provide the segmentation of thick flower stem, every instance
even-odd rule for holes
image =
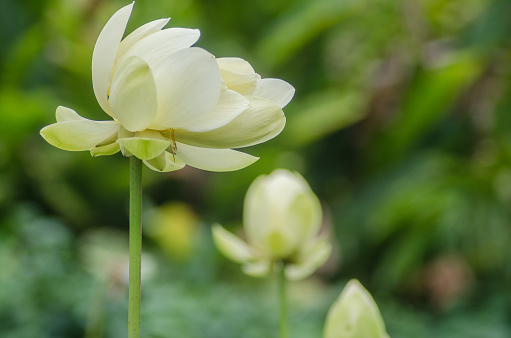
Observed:
[[[287,305],[287,290],[286,292],[287,280],[285,274],[285,264],[286,263],[282,262],[279,273],[279,281],[280,303],[280,338],[288,338],[288,325],[287,320],[288,322]]]
[[[129,298],[128,321],[128,338],[140,338],[140,316],[141,294],[141,260],[142,238],[142,165],[142,161],[134,156],[130,156],[130,209],[129,232]]]

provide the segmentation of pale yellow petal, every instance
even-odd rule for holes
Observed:
[[[123,59],[132,56],[138,56],[142,58],[154,69],[166,58],[177,51],[190,47],[200,38],[200,32],[198,29],[180,28],[168,28],[154,33],[145,37],[134,44],[121,56],[119,62],[122,62]]]
[[[199,169],[218,172],[233,171],[244,168],[258,160],[258,158],[248,154],[228,149],[210,149],[191,146],[177,142],[177,150],[176,157],[183,162],[191,166]]]
[[[253,98],[249,100],[250,106],[246,109],[233,120],[225,126],[210,131],[202,132],[191,132],[180,129],[175,129],[175,136],[177,140],[194,146],[213,148],[238,148],[250,146],[264,142],[278,135],[284,128],[286,121],[285,115],[280,107],[271,101],[261,98]]]
[[[110,94],[110,105],[114,115],[126,130],[134,132],[145,130],[153,121],[156,115],[157,106],[156,87],[152,72],[146,62],[138,56],[133,56],[127,59],[117,68],[112,82]]]
[[[234,91],[223,88],[220,95],[218,102],[214,108],[210,113],[200,120],[182,127],[182,129],[191,132],[201,132],[208,131],[222,127],[228,124],[235,118],[240,115],[243,111],[249,107],[249,101],[243,96]]]
[[[255,74],[254,70],[250,63],[245,60],[241,58],[233,57],[224,57],[216,59],[220,69],[228,71],[232,73],[237,74],[246,75]]]
[[[134,2],[117,11],[108,21],[99,35],[93,51],[92,60],[92,75],[93,87],[95,95],[99,104],[105,112],[112,116],[111,110],[108,103],[109,90],[112,76],[112,71],[120,43],[133,8]]]
[[[118,58],[122,57],[127,50],[132,47],[135,43],[144,38],[159,31],[169,22],[170,18],[163,18],[165,19],[160,19],[149,22],[139,27],[122,40],[118,50],[117,57]]]
[[[227,87],[243,95],[252,95],[252,94],[256,88],[257,80],[261,79],[260,75],[254,72],[254,70],[248,62],[240,58],[218,58],[217,62],[220,68],[222,79]]]
[[[217,104],[220,94],[222,84],[219,70],[213,55],[202,49],[194,47],[180,50],[167,57],[158,68],[153,70],[157,87],[158,105],[158,111],[156,120],[150,129],[157,129],[178,128],[197,121],[207,116]]]
[[[285,81],[279,79],[269,78],[264,79],[256,81],[256,87],[252,95],[257,97],[261,97],[269,100],[275,103],[282,108],[283,108],[290,102],[293,97],[295,92],[295,88]]]

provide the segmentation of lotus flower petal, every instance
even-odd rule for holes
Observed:
[[[112,76],[112,71],[115,61],[118,49],[132,11],[134,2],[117,11],[109,20],[104,27],[99,36],[95,45],[92,57],[92,76],[94,93],[101,108],[108,114],[112,116],[111,110],[108,101],[109,89]]]
[[[136,133],[134,137],[126,138],[120,138],[116,141],[120,144],[122,150],[124,152],[123,148],[133,155],[140,159],[145,160],[149,160],[154,158],[158,156],[162,153],[171,145],[171,141],[165,138],[159,133],[155,131],[143,131],[145,132]]]
[[[176,139],[188,144],[201,147],[220,148],[238,148],[250,146],[264,142],[278,135],[284,128],[286,121],[285,115],[279,106],[272,102],[262,98],[258,98],[254,97],[249,100],[250,106],[228,124],[222,127],[209,131],[197,133],[179,129],[175,130]]]
[[[257,80],[255,89],[252,95],[257,97],[261,97],[269,100],[275,103],[282,108],[283,108],[290,102],[293,97],[295,92],[295,88],[285,81],[280,79],[268,78]]]
[[[120,147],[118,143],[114,142],[109,144],[94,147],[94,148],[90,149],[90,152],[93,157],[109,155],[112,155],[120,151]]]
[[[159,31],[169,22],[170,18],[163,18],[165,19],[160,19],[152,21],[143,25],[139,27],[122,40],[119,47],[117,54],[117,58],[121,58],[128,49],[132,47],[135,43],[144,38]]]
[[[238,93],[224,88],[221,92],[218,102],[214,109],[208,115],[196,122],[183,126],[181,129],[192,132],[201,132],[213,130],[225,126],[242,113],[246,109],[249,107],[249,102],[245,97]]]
[[[193,167],[204,170],[220,172],[239,170],[253,163],[258,160],[258,158],[248,154],[228,149],[211,149],[196,147],[177,142],[177,150],[176,157],[183,162]]]
[[[157,106],[156,87],[152,73],[146,62],[138,56],[133,56],[127,59],[117,68],[112,82],[110,94],[110,105],[114,114],[126,130],[134,132],[145,130],[153,121],[156,115]]]
[[[74,151],[82,151],[89,150],[116,134],[118,131],[120,126],[117,122],[111,121],[94,121],[86,119],[81,120],[73,120],[56,123],[45,127],[39,132],[45,140],[52,145],[63,150]]]
[[[149,160],[145,160],[144,163],[151,169],[155,171],[162,172],[166,172],[175,171],[183,168],[186,164],[177,159],[174,155],[166,151],[154,158]]]
[[[200,38],[200,32],[198,29],[178,28],[168,28],[154,33],[140,40],[128,49],[121,58],[119,62],[122,62],[122,59],[132,56],[138,56],[142,58],[153,68],[157,67],[159,63],[175,52],[179,50],[185,49],[193,45]]]
[[[285,270],[286,278],[290,280],[300,280],[305,278],[309,276],[326,262],[330,255],[332,250],[332,245],[326,240],[320,240],[315,243],[311,248],[303,252],[298,259],[296,264],[291,263],[285,266]]]
[[[169,128],[177,128],[199,120],[209,114],[218,102],[221,89],[221,80],[219,70],[213,55],[200,48],[187,48],[176,52],[166,58],[157,69],[153,69],[157,88],[158,104],[158,110],[156,119],[151,128],[161,130]]]
[[[257,259],[253,252],[253,249],[250,247],[242,240],[228,231],[218,224],[214,224],[212,228],[213,238],[218,249],[228,258],[236,262],[241,263],[245,263],[253,261]]]
[[[266,259],[260,259],[260,260],[250,263],[242,265],[242,271],[246,274],[253,277],[263,277],[267,276],[270,272],[272,268],[272,263],[270,260]]]

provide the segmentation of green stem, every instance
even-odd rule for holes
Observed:
[[[140,315],[141,293],[141,260],[142,238],[142,183],[142,161],[134,156],[130,156],[130,209],[129,232],[129,298],[128,321],[128,338],[140,338]]]
[[[287,295],[286,291],[287,281],[285,274],[285,264],[286,263],[282,262],[279,273],[279,280],[280,302],[280,338],[288,338],[288,325],[287,320],[288,322],[287,305]]]

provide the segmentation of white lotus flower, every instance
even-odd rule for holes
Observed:
[[[213,237],[218,248],[225,256],[243,265],[242,269],[246,273],[253,276],[263,276],[269,273],[275,263],[284,262],[286,278],[293,280],[303,279],[311,274],[328,259],[331,251],[331,244],[325,239],[317,236],[322,222],[322,211],[320,202],[301,175],[281,168],[268,175],[261,175],[252,183],[245,197],[244,210],[244,227],[246,235],[246,242],[226,230],[218,224],[213,226]]]
[[[109,20],[98,37],[92,57],[92,77],[95,96],[100,106],[114,120],[108,121],[94,121],[85,119],[69,108],[58,107],[56,114],[57,122],[42,129],[41,134],[46,141],[59,148],[71,151],[90,151],[93,156],[114,154],[120,150],[126,156],[134,155],[152,169],[159,171],[170,171],[183,168],[187,164],[204,170],[219,171],[228,171],[240,169],[255,162],[258,158],[231,149],[245,147],[264,142],[278,135],[285,125],[285,116],[282,109],[291,99],[295,89],[286,82],[278,79],[260,79],[247,62],[240,59],[218,59],[203,49],[191,46],[199,39],[200,33],[198,29],[176,28],[163,29],[170,19],[155,20],[140,27],[123,39],[124,32],[133,8],[133,3],[120,9]],[[244,85],[252,88],[237,88]]]
[[[352,279],[347,284],[336,301],[329,310],[325,324],[324,331],[324,338],[390,338],[386,332],[385,325],[378,308],[374,300],[368,291],[362,286],[358,280]]]

